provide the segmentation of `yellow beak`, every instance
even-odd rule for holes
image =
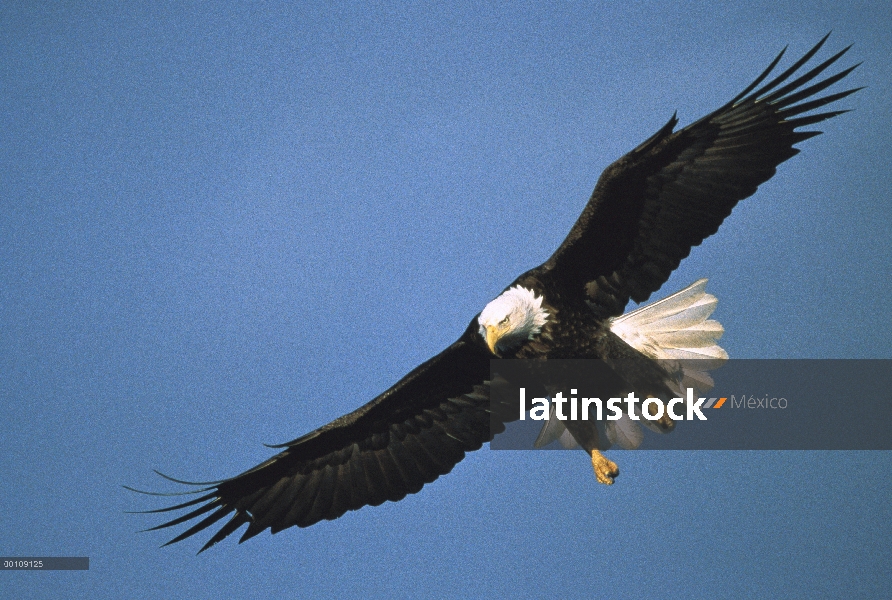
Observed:
[[[496,349],[497,344],[499,339],[499,332],[496,326],[488,325],[490,326],[486,326],[486,342],[489,348],[494,355],[499,356],[499,354]]]

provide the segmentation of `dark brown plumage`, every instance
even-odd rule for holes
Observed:
[[[857,64],[823,80],[817,78],[849,49],[845,49],[798,77],[793,77],[825,43],[827,36],[791,67],[759,88],[783,56],[783,51],[751,85],[723,107],[677,132],[675,115],[652,137],[605,170],[583,212],[558,250],[542,265],[519,277],[515,282],[543,296],[551,318],[537,338],[523,344],[511,356],[533,358],[594,358],[616,352],[635,352],[604,327],[606,318],[621,314],[630,299],[641,303],[660,287],[692,248],[714,233],[739,201],[749,196],[775,173],[776,166],[799,152],[793,145],[820,133],[795,130],[843,113],[839,110],[799,116],[851,95],[856,89],[815,98],[821,91],[845,77]],[[269,528],[273,534],[294,525],[304,527],[370,505],[399,500],[446,473],[468,452],[479,448],[503,428],[499,419],[491,426],[488,386],[490,359],[494,358],[479,332],[476,316],[458,341],[405,376],[400,382],[361,408],[283,446],[280,453],[243,474],[198,488],[194,500],[151,512],[192,510],[152,530],[202,519],[168,543],[183,540],[228,517],[228,521],[204,544],[203,551],[247,524],[241,542]]]

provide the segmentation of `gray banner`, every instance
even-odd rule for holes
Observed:
[[[89,557],[0,557],[0,570],[89,570]]]
[[[560,449],[582,439],[602,449],[613,447],[666,450],[892,450],[892,360],[748,360],[721,361],[610,361],[566,360],[550,361],[492,360],[491,407],[495,420],[508,421],[505,431],[494,438],[491,449],[534,449],[544,436],[547,449]],[[562,439],[540,435],[545,424],[557,418],[552,431],[567,431]],[[670,411],[672,417],[658,421],[645,418]],[[643,410],[644,401],[651,396],[662,401],[649,403]]]

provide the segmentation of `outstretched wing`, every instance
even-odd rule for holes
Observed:
[[[488,385],[490,353],[478,338],[475,319],[461,339],[405,376],[402,380],[368,404],[304,436],[281,446],[286,450],[241,475],[186,493],[203,494],[188,502],[150,512],[176,511],[199,505],[194,510],[150,530],[173,526],[204,516],[202,520],[167,543],[175,543],[202,531],[231,514],[230,520],[209,539],[201,552],[228,536],[245,523],[249,525],[239,542],[244,541],[269,528],[274,533],[295,525],[305,527],[324,519],[335,519],[349,510],[399,500],[451,470],[467,451],[475,450],[501,430],[497,422],[491,427]]]
[[[820,97],[815,96],[850,73],[858,64],[819,81],[819,75],[848,51],[848,47],[793,80],[794,75],[823,45],[829,35],[787,70],[757,90],[783,56],[783,51],[753,83],[725,106],[673,134],[675,116],[651,138],[605,170],[580,217],[556,253],[540,268],[541,275],[573,290],[584,288],[600,317],[621,315],[630,298],[641,303],[660,287],[692,248],[714,233],[739,201],[753,194],[759,185],[774,175],[777,166],[800,151],[792,146],[821,132],[795,130],[848,111],[834,111],[798,116],[853,94],[858,88]]]

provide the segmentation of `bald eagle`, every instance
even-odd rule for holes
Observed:
[[[821,133],[798,129],[834,117],[846,111],[811,112],[852,94],[860,88],[819,96],[822,91],[846,77],[858,64],[829,77],[821,75],[850,48],[846,48],[800,75],[799,71],[821,49],[829,34],[790,67],[763,85],[783,56],[783,50],[757,79],[725,105],[677,132],[675,115],[650,138],[608,167],[600,177],[590,199],[562,244],[545,263],[521,275],[475,317],[457,341],[362,407],[284,445],[280,453],[236,477],[204,484],[175,481],[199,487],[184,493],[198,496],[190,501],[148,512],[191,510],[150,530],[202,519],[167,543],[176,543],[230,517],[202,548],[202,552],[247,524],[240,543],[270,528],[272,534],[293,526],[306,527],[365,506],[398,501],[450,471],[469,451],[477,450],[505,427],[498,421],[491,425],[489,394],[490,360],[498,357],[530,359],[660,357],[660,336],[647,334],[646,319],[621,316],[630,300],[642,303],[659,289],[689,251],[715,232],[736,205],[774,175],[777,166],[799,152],[793,145]],[[699,283],[654,309],[654,319],[715,303]],[[599,442],[586,432],[568,432],[590,455],[597,480],[609,484],[618,473],[617,466],[598,451]],[[722,350],[714,345],[722,327],[700,315],[684,327],[693,327],[693,346],[720,357]],[[659,426],[669,430],[673,424],[665,417]],[[621,439],[627,432],[616,430],[613,435]]]

